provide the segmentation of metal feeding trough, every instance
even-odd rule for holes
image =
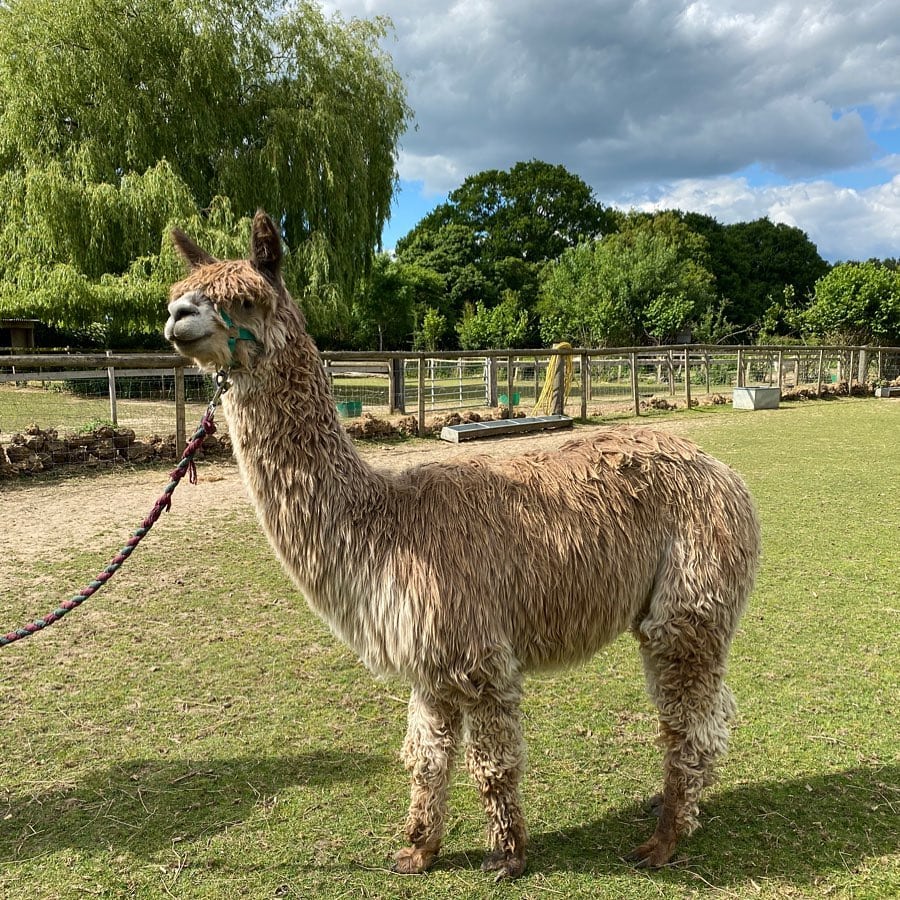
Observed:
[[[554,430],[573,427],[573,420],[570,416],[556,415],[548,415],[478,422],[443,427],[440,434],[441,439],[454,443],[483,438],[512,435],[545,430]]]

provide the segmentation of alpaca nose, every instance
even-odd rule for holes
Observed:
[[[168,309],[170,319],[173,324],[191,316],[198,315],[200,310],[198,300],[198,296],[196,292],[192,292],[183,295],[170,303]]]

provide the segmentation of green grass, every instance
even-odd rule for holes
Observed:
[[[7,436],[35,424],[44,429],[55,428],[61,432],[65,430],[80,430],[93,423],[110,421],[110,406],[108,397],[81,397],[68,392],[31,387],[24,388],[0,384],[0,432]],[[171,401],[118,398],[117,403],[117,422],[119,426],[131,428],[144,437],[152,432],[171,433],[175,431],[175,404]],[[189,421],[199,417],[206,406],[205,402],[199,403],[187,402],[186,414]]]
[[[643,801],[657,786],[659,762],[652,709],[645,696],[634,642],[623,637],[583,668],[530,681],[525,710],[530,759],[524,791],[532,841],[528,873],[516,883],[496,886],[478,870],[482,851],[481,814],[471,786],[461,771],[453,787],[450,829],[440,861],[424,879],[389,875],[388,856],[399,846],[408,786],[397,757],[406,715],[403,685],[374,681],[307,611],[275,564],[249,510],[196,512],[189,520],[165,520],[109,588],[51,631],[0,651],[4,723],[0,733],[0,895],[5,898],[112,897],[238,898],[307,897],[461,898],[894,897],[900,888],[900,776],[898,707],[900,587],[897,564],[900,404],[846,400],[787,406],[772,412],[686,411],[658,422],[686,434],[745,474],[758,500],[764,528],[764,562],[751,605],[734,644],[730,680],[742,713],[720,781],[703,803],[703,828],[679,847],[678,864],[657,873],[636,872],[621,857],[653,829]],[[81,547],[73,531],[73,549],[58,563],[36,546],[7,561],[2,627],[44,610],[48,598],[67,596],[107,561],[108,548]],[[27,516],[32,486],[3,496]]]

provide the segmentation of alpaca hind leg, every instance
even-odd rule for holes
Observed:
[[[414,688],[410,698],[407,734],[402,753],[404,763],[411,776],[411,800],[405,831],[410,845],[396,853],[394,871],[403,874],[416,874],[424,872],[431,864],[438,853],[445,829],[450,772],[455,755],[461,726],[461,712],[452,702],[435,698]]]
[[[659,819],[652,837],[633,851],[631,857],[639,866],[657,867],[665,864],[671,859],[678,841],[696,828],[700,794],[705,786],[713,781],[715,761],[727,751],[729,722],[735,711],[733,698],[723,679],[727,643],[719,636],[692,623],[690,648],[680,643],[676,631],[649,636],[643,627],[639,636],[649,692],[659,711],[660,741],[665,749],[663,792],[651,800],[651,806]]]
[[[497,872],[497,880],[516,877],[524,872],[526,864],[526,827],[520,799],[519,784],[524,771],[525,749],[519,710],[520,688],[517,684],[506,691],[485,691],[476,703],[466,709],[465,722],[467,743],[466,765],[476,784],[487,818],[488,852],[484,859],[483,870]]]
[[[717,719],[726,728],[736,718],[736,706],[732,692],[727,685],[723,683],[720,698],[719,708],[716,713]],[[715,782],[715,765],[716,757],[723,754],[727,749],[727,739],[726,746],[718,753],[711,757],[703,768],[703,788]],[[651,813],[659,818],[663,807],[663,792],[652,795],[648,804]]]

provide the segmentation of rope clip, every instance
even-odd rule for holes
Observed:
[[[230,368],[226,369],[224,368],[217,371],[214,376],[214,380],[217,390],[212,399],[216,400],[224,393],[228,390],[231,384],[229,379],[230,373]]]

